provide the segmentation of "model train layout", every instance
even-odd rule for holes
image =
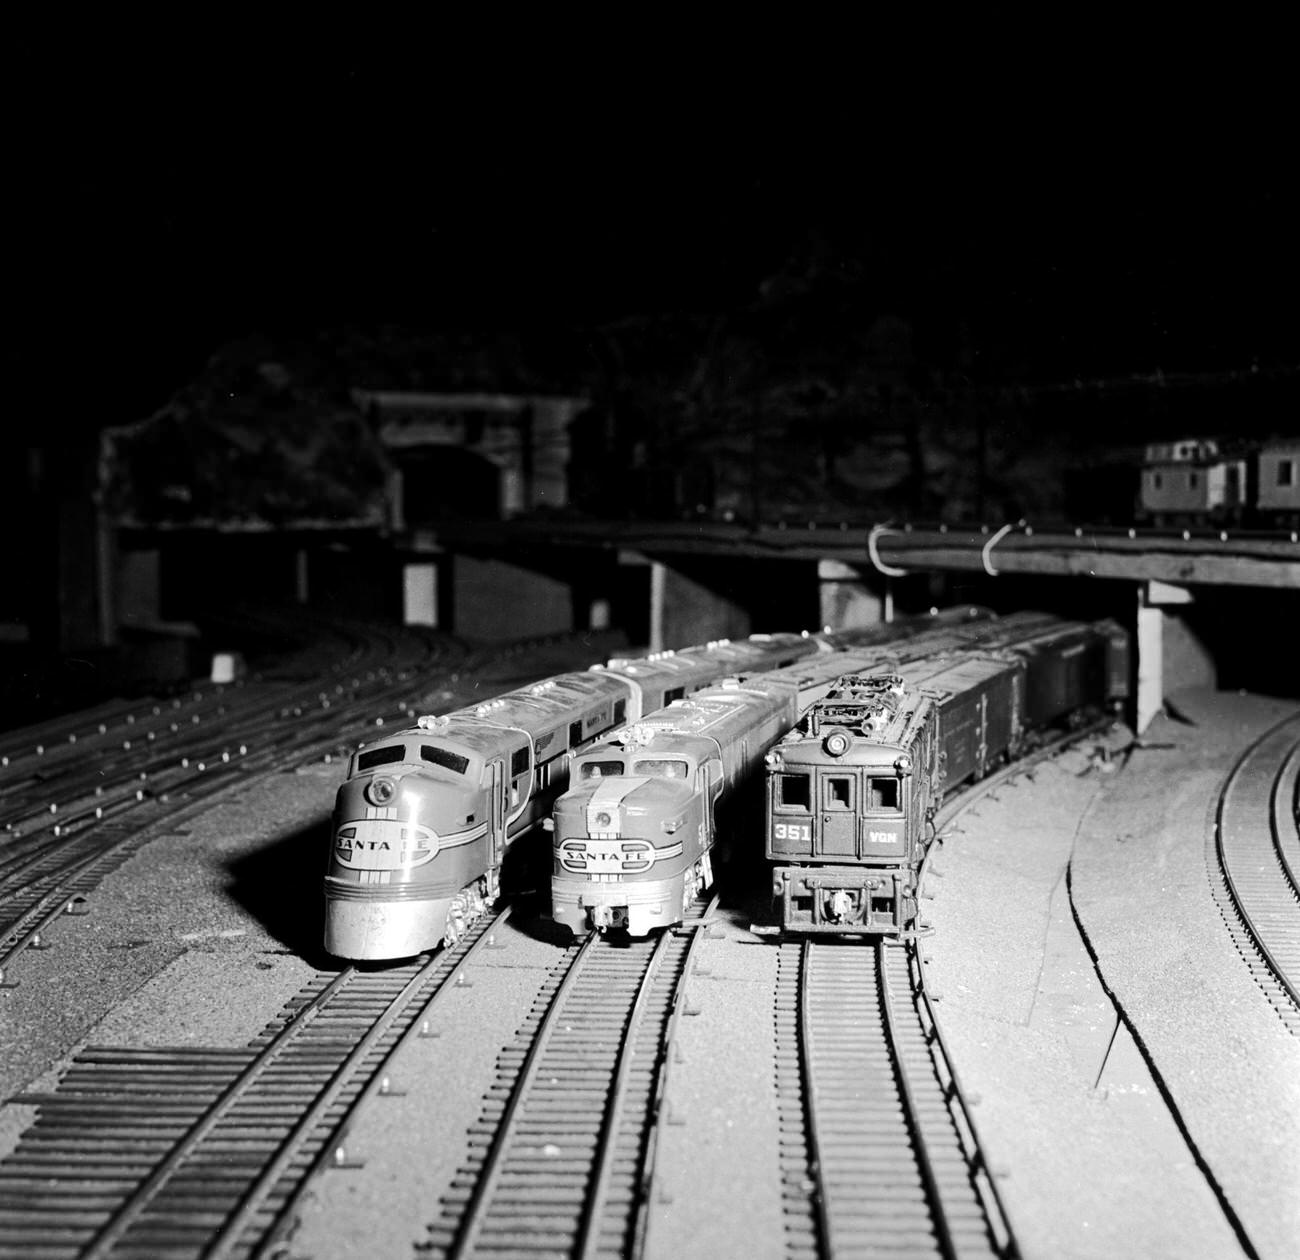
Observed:
[[[607,737],[574,759],[574,786],[555,802],[552,914],[570,930],[624,928],[634,937],[678,922],[696,894],[712,885],[715,843],[736,821],[737,801],[760,766],[769,768],[767,858],[780,863],[774,876],[782,928],[815,931],[902,931],[915,913],[914,881],[935,805],[949,788],[982,774],[997,760],[1017,756],[1030,734],[1088,708],[1115,705],[1128,694],[1128,641],[1115,622],[1085,624],[1020,613],[1003,621],[933,632],[903,644],[838,654],[742,681],[728,680]]]
[[[566,673],[449,714],[421,718],[417,725],[369,744],[354,755],[336,801],[332,846],[325,882],[325,947],[331,954],[352,959],[398,959],[453,941],[498,897],[508,848],[549,816],[551,804],[568,783],[570,757],[598,739],[726,676],[752,676],[861,643],[886,642],[987,618],[984,610],[960,609],[845,634],[771,634],[635,659],[616,659],[587,671]]]

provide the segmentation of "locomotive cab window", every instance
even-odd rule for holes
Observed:
[[[778,778],[778,799],[780,806],[805,810],[811,809],[810,776],[803,774],[780,774]]]
[[[624,762],[620,760],[599,760],[582,763],[581,772],[581,778],[585,780],[624,774]]]
[[[868,797],[866,808],[873,811],[899,811],[899,801],[900,780],[895,777],[875,777],[868,780]]]
[[[400,762],[405,760],[405,749],[403,745],[395,745],[361,753],[357,759],[357,772],[364,771],[386,764]]]
[[[517,777],[528,773],[529,765],[529,751],[526,746],[513,752],[511,763],[511,777]]]
[[[845,777],[826,775],[823,780],[823,808],[830,810],[848,810],[853,808],[852,791],[853,779]]]
[[[459,774],[465,774],[469,765],[469,759],[464,756],[436,746],[421,745],[421,756],[423,760],[443,767]]]
[[[1295,484],[1295,461],[1288,459],[1280,459],[1277,466],[1277,486],[1282,487],[1289,487]]]
[[[633,763],[633,774],[645,776],[684,779],[688,778],[688,764],[684,761],[673,759],[642,759]]]

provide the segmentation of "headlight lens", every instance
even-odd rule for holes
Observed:
[[[383,807],[391,804],[397,794],[397,785],[393,779],[383,776],[377,776],[366,786],[365,793],[367,799],[374,805]]]
[[[825,739],[823,746],[829,755],[837,757],[844,755],[850,747],[851,740],[848,734],[841,731],[830,733]]]

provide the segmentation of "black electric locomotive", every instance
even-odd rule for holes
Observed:
[[[844,675],[767,756],[766,856],[773,864],[773,896],[781,928],[807,933],[900,935],[914,927],[919,870],[939,804],[950,790],[1021,754],[1033,732],[1121,702],[1129,694],[1129,639],[1116,623],[1032,622],[996,626],[988,647],[949,653],[878,672]]]

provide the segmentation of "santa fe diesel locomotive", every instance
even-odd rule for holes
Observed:
[[[944,795],[962,782],[982,777],[998,762],[1016,757],[1034,732],[1093,708],[1119,704],[1129,692],[1129,641],[1116,622],[1060,622],[1054,628],[1029,630],[1008,618],[985,649],[955,653],[868,675],[856,673],[843,677],[767,756],[766,856],[773,864],[773,894],[781,927],[803,933],[901,935],[914,926],[920,864],[933,833],[933,818]]]
[[[562,674],[481,704],[432,718],[367,745],[352,757],[345,781],[338,790],[325,886],[325,948],[334,955],[357,960],[404,958],[453,939],[497,897],[507,847],[549,815],[551,803],[568,782],[570,755],[627,721],[634,721],[725,676],[759,673],[832,650],[853,639],[884,640],[916,633],[933,620],[918,619],[855,633],[846,640],[834,635],[763,634],[640,659],[617,659],[587,671]]]
[[[589,929],[625,928],[634,937],[678,922],[697,891],[711,886],[719,815],[733,812],[737,793],[762,763],[765,752],[794,724],[800,713],[846,671],[896,667],[899,662],[993,638],[1000,643],[1009,632],[998,621],[972,621],[961,611],[930,622],[931,629],[903,642],[848,650],[836,655],[813,658],[741,683],[733,679],[703,691],[588,747],[574,759],[571,788],[555,804],[551,889],[553,917],[576,933]],[[1041,629],[1056,623],[1037,615],[1021,622]]]

